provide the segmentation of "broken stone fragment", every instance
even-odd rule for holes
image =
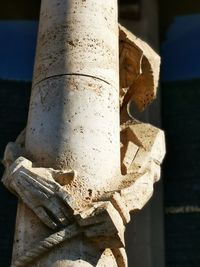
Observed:
[[[121,142],[123,145],[121,150],[123,151],[122,156],[122,173],[144,173],[145,169],[150,168],[149,165],[152,160],[157,164],[160,165],[164,157],[166,151],[165,146],[165,141],[164,132],[158,128],[155,127],[149,124],[143,123],[133,123],[133,125],[130,121],[128,125],[122,125],[121,136]]]
[[[120,191],[121,197],[128,208],[129,211],[140,209],[144,206],[153,194],[153,184],[160,179],[160,164],[161,164],[165,154],[165,140],[163,131],[149,124],[135,121],[130,121],[121,125],[121,133],[120,131],[121,139],[122,149],[121,159],[123,179],[121,186],[122,190]]]
[[[119,43],[120,65],[120,76],[121,98],[122,108],[126,108],[128,103],[132,101],[135,103],[139,110],[143,110],[155,99],[158,85],[160,64],[160,58],[158,54],[146,43],[127,30],[127,29],[120,25],[119,26]],[[128,91],[125,93],[123,92]]]
[[[85,228],[84,232],[86,236],[96,242],[100,248],[115,248],[124,247],[124,231],[125,229],[122,218],[118,212],[110,202],[106,201],[107,202],[102,202],[94,203],[92,207],[76,215],[76,220],[81,228]]]
[[[128,139],[139,145],[140,144],[145,150],[150,152],[151,156],[151,158],[159,163],[161,163],[164,157],[166,151],[165,146],[165,141],[164,132],[158,128],[151,125],[147,123],[140,123],[138,124],[130,125],[129,127],[128,134]]]

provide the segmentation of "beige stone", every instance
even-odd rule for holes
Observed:
[[[130,140],[125,148],[125,145],[121,150],[122,166],[122,173],[124,174],[129,173],[130,169],[132,163],[134,158],[138,152],[139,147],[132,142]]]
[[[128,104],[133,100],[141,111],[155,98],[158,81],[160,58],[148,45],[117,23],[117,0],[102,1],[92,0],[86,1],[42,0],[41,7],[40,22],[32,91],[27,127],[19,136],[16,141],[7,145],[3,160],[6,170],[3,179],[5,186],[19,198],[13,254],[12,267],[63,267],[87,267],[94,266],[127,267],[127,259],[125,250],[124,235],[125,226],[130,220],[130,212],[143,208],[153,193],[153,186],[160,176],[160,165],[165,154],[164,133],[160,129],[136,120],[128,121]],[[118,108],[121,103],[121,112]],[[120,119],[122,123],[120,132]]]
[[[127,30],[127,29],[120,25],[119,26],[119,43],[120,65],[120,93],[121,115],[121,122],[124,122],[131,116],[129,112],[129,104],[132,100],[135,103],[139,110],[143,110],[155,99],[158,85],[160,65],[160,58],[156,52],[146,43]]]

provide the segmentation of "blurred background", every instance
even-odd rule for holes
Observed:
[[[162,61],[161,70],[160,89],[157,99],[144,113],[140,114],[132,107],[134,116],[143,121],[151,123],[165,130],[166,135],[167,153],[162,170],[162,179],[155,187],[155,193],[151,201],[146,205],[144,209],[133,216],[126,232],[126,239],[129,262],[129,267],[200,267],[200,261],[200,0],[119,0],[119,21],[139,37],[146,41],[161,55]],[[0,157],[2,158],[4,149],[7,143],[14,140],[26,124],[30,92],[37,33],[40,4],[40,0],[7,0],[1,1],[0,10],[0,122],[1,127],[0,134]],[[17,199],[4,188],[1,183],[0,188],[0,266],[5,267],[10,266],[17,203]],[[0,169],[2,176],[3,170],[3,165]]]

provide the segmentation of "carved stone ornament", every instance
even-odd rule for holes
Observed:
[[[125,226],[130,220],[130,212],[142,209],[153,194],[153,185],[160,179],[160,165],[165,154],[165,143],[163,131],[149,124],[140,122],[129,116],[128,104],[132,101],[142,110],[155,98],[159,72],[160,58],[148,45],[119,25],[119,57],[114,63],[118,72],[117,63],[119,58],[120,74],[120,95],[115,93],[116,82],[109,77],[110,72],[104,75],[100,70],[91,69],[91,72],[83,71],[85,65],[74,71],[70,64],[66,74],[62,74],[62,66],[63,55],[56,57],[56,53],[62,43],[58,43],[57,48],[51,45],[54,41],[51,37],[52,31],[45,35],[49,30],[49,24],[42,24],[42,19],[55,15],[51,26],[58,30],[57,40],[67,34],[63,28],[64,34],[59,32],[59,27],[55,22],[62,9],[53,9],[56,2],[58,7],[60,2],[55,0],[53,4],[42,0],[41,18],[31,101],[27,128],[20,135],[15,142],[10,142],[5,149],[3,163],[6,169],[3,178],[4,185],[20,199],[17,223],[16,227],[20,228],[20,219],[23,226],[16,235],[21,237],[20,242],[26,242],[27,246],[15,244],[15,250],[11,267],[44,266],[110,266],[127,267],[127,260],[124,239]],[[107,106],[102,110],[101,117],[93,119],[92,109],[84,111],[83,107],[87,97],[83,88],[89,86],[93,87],[89,100],[93,99],[94,90],[98,90],[94,100],[96,104],[86,103],[85,109],[90,105],[99,117],[98,109],[106,100],[108,89],[111,108],[110,116],[104,112]],[[75,54],[74,61],[78,61],[75,52],[80,33],[75,31],[67,42],[69,47],[65,52],[65,45],[60,53]],[[63,114],[67,114],[65,120],[66,124],[70,127],[74,121],[73,133],[60,130],[63,126],[57,132],[57,120],[65,117],[59,115],[61,104]],[[82,119],[81,123],[73,120],[77,112],[71,104],[75,93],[78,106],[83,100],[83,106],[80,105]],[[34,221],[38,222],[38,226],[33,225],[37,230],[30,236],[34,240],[21,241],[25,237],[29,236],[30,222]],[[61,97],[57,91],[57,87],[72,88],[66,98],[64,89]],[[106,133],[106,139],[97,136],[101,130]],[[64,108],[64,99],[68,104],[69,110]],[[50,39],[45,48],[40,45]],[[112,7],[114,1],[108,1],[107,5]],[[96,147],[92,142],[97,134]],[[113,103],[122,107],[120,111],[115,107]],[[88,47],[88,58],[93,53]],[[62,141],[57,149],[57,139]],[[49,56],[48,69],[45,59]],[[116,118],[120,114],[121,125]],[[85,242],[80,250],[81,239]],[[120,140],[115,139],[114,135],[120,136]],[[80,58],[86,52],[81,50]],[[52,62],[49,53],[55,57]],[[105,141],[105,148],[100,148]],[[23,224],[22,218],[28,222]],[[76,138],[77,130],[80,135]],[[71,32],[75,26],[71,25]],[[97,101],[102,102],[99,107]],[[80,74],[81,71],[89,74]],[[83,86],[80,90],[79,83]],[[91,133],[90,138],[87,130]],[[91,0],[87,2],[96,3]],[[91,142],[93,146],[90,151]],[[119,164],[117,158],[119,154]]]
[[[6,148],[3,161],[6,167],[5,173],[3,177],[3,183],[8,189],[19,196],[29,208],[33,210],[43,223],[56,231],[53,234],[43,240],[29,251],[14,262],[12,266],[26,266],[40,257],[49,250],[63,242],[73,237],[82,233],[96,244],[100,248],[111,248],[115,257],[119,267],[127,266],[126,254],[124,250],[124,234],[125,226],[130,220],[130,216],[129,212],[136,210],[140,210],[147,202],[153,194],[153,184],[160,179],[160,165],[163,159],[165,152],[163,131],[150,125],[136,121],[130,121],[125,124],[121,125],[121,157],[122,169],[121,182],[119,186],[116,190],[101,193],[94,190],[90,192],[91,196],[87,204],[85,202],[83,209],[78,205],[74,196],[65,189],[65,185],[69,185],[76,177],[76,171],[72,170],[61,171],[50,168],[41,168],[34,167],[32,162],[19,154],[25,154],[23,144],[15,143],[9,143]]]

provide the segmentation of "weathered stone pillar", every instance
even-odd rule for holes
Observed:
[[[82,1],[62,0],[42,0],[40,18],[39,30],[29,114],[27,126],[25,147],[28,157],[34,162],[35,166],[46,167],[63,170],[68,169],[76,170],[78,174],[77,179],[73,181],[74,185],[71,189],[77,202],[89,198],[94,188],[102,191],[113,181],[113,177],[118,177],[120,172],[119,104],[119,72],[117,4],[116,0],[101,1],[93,0]],[[41,267],[48,266],[69,266],[76,260],[75,266],[82,266],[83,262],[89,262],[85,266],[91,266],[89,257],[85,255],[90,253],[95,265],[100,255],[91,244],[81,237],[64,245],[39,263],[36,264]],[[20,204],[17,221],[15,251],[17,256],[23,255],[26,250],[36,244],[47,231],[40,223],[36,223],[35,215],[30,214],[29,210]],[[114,266],[109,256],[109,261],[103,264]],[[56,263],[58,259],[62,260],[62,264]]]
[[[42,0],[39,30],[31,99],[26,138],[26,149],[39,166],[76,169],[84,183],[91,183],[100,189],[108,183],[120,168],[119,133],[119,66],[118,37],[117,0],[100,1],[94,0],[79,1],[65,0],[56,0],[52,1]]]
[[[153,126],[130,119],[128,109],[129,102],[133,100],[142,111],[155,97],[159,71],[159,58],[151,48],[117,23],[117,0],[100,1],[96,0],[42,0],[39,30],[32,90],[27,127],[15,142],[7,145],[4,156],[5,173],[3,179],[4,184],[20,198],[17,215],[12,267],[32,266],[41,267],[79,267],[94,266],[127,267],[124,239],[125,226],[130,220],[129,212],[142,208],[152,195],[154,182],[159,179],[160,165],[164,155],[164,133]],[[120,87],[119,84],[119,65],[120,67]],[[122,107],[120,112],[119,101]]]

